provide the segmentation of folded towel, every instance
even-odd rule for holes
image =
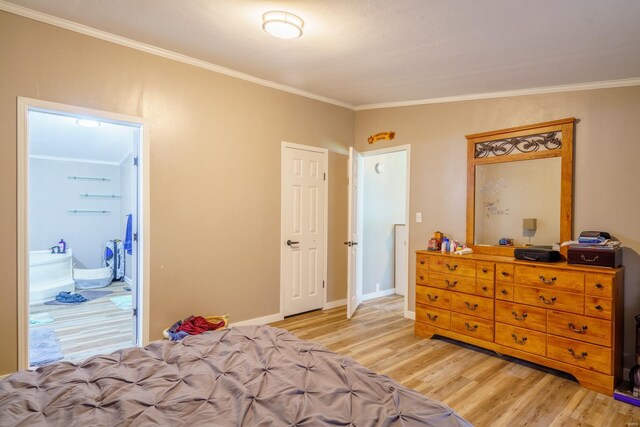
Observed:
[[[79,294],[75,293],[68,292],[62,291],[64,292],[61,292],[55,297],[56,301],[63,303],[67,303],[71,304],[76,303],[81,303],[86,301],[87,299],[83,296]]]

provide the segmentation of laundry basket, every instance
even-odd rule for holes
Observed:
[[[216,324],[220,322],[220,321],[224,321],[224,325],[220,328],[217,330],[221,329],[225,329],[228,325],[228,315],[224,314],[226,315],[218,316],[205,316],[205,318],[208,322]],[[163,330],[162,334],[165,339],[169,339],[168,331],[171,326],[170,326]]]

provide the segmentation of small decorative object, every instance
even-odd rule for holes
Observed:
[[[511,238],[504,238],[504,237],[499,240],[499,245],[506,246],[513,246],[514,244],[514,240]]]
[[[369,137],[368,140],[368,144],[372,144],[380,140],[393,140],[395,137],[395,132],[393,131],[387,131],[389,132],[384,132],[378,133]]]

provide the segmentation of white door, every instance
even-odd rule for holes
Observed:
[[[283,312],[285,316],[321,308],[324,304],[325,240],[325,203],[327,151],[310,148],[309,150],[283,145],[282,186],[282,216],[281,247],[282,264],[281,279],[284,290]]]
[[[407,240],[407,227],[403,224],[395,224],[395,260],[394,264],[395,272],[395,293],[402,296],[406,295],[408,284],[408,263]]]
[[[363,160],[361,154],[350,146],[349,151],[349,180],[348,203],[348,241],[344,243],[348,246],[348,279],[347,318],[351,318],[359,305],[362,301],[362,244],[361,240],[363,233],[363,191]]]

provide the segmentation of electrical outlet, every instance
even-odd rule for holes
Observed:
[[[420,212],[416,212],[416,221],[417,223],[421,223],[422,221],[422,213]]]

